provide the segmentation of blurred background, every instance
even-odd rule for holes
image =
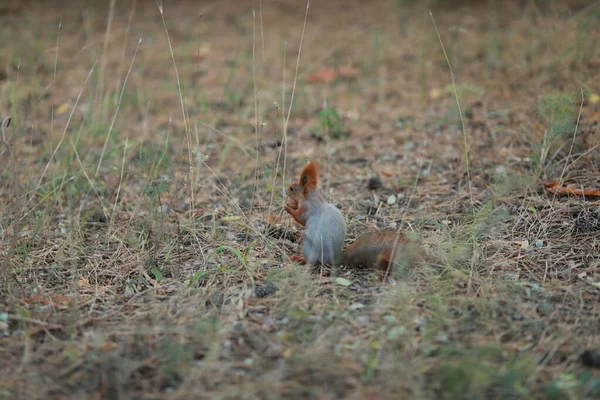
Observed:
[[[9,117],[0,153],[0,399],[65,398],[300,398],[599,399],[598,355],[598,235],[600,216],[592,195],[599,186],[600,56],[600,3],[592,1],[505,1],[311,0],[285,0],[225,1],[0,1],[0,118]],[[285,187],[309,158],[320,163],[323,195],[342,211],[348,224],[348,242],[367,230],[391,227],[419,235],[427,263],[386,280],[372,271],[302,267],[288,260],[297,250],[302,230],[282,213]],[[545,192],[546,182],[569,183],[583,190],[565,198]]]

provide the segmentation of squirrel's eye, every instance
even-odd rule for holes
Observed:
[[[289,189],[292,193],[294,191],[294,187],[292,186],[291,185]]]

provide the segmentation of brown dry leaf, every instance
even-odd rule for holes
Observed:
[[[339,78],[354,79],[358,76],[360,71],[358,69],[350,67],[341,67],[337,69],[333,68],[326,68],[309,75],[306,79],[307,83],[330,83]]]
[[[203,209],[197,208],[191,211],[191,216],[192,218],[196,218],[204,214],[205,212],[205,210]]]
[[[393,173],[391,171],[385,170],[381,172],[383,173],[382,174],[387,177],[392,177],[393,175]]]
[[[271,223],[272,224],[279,223],[280,221],[280,215],[278,214],[269,214],[267,217],[267,222]]]
[[[338,75],[340,78],[351,79],[357,78],[359,74],[359,69],[350,67],[339,67],[337,73],[338,71]]]
[[[336,74],[335,69],[331,68],[327,68],[314,73],[308,76],[305,80],[309,83],[328,83],[333,82],[336,78]]]
[[[105,352],[109,352],[113,350],[118,347],[117,343],[111,340],[106,340],[99,348],[100,351]]]
[[[88,279],[86,278],[80,278],[78,281],[78,286],[80,289],[88,287],[90,284]]]
[[[69,106],[67,104],[61,103],[63,104],[58,105],[55,112],[57,116],[59,116],[65,113],[69,110]]]
[[[579,196],[590,197],[600,197],[600,189],[596,188],[580,188],[573,184],[563,184],[563,186],[560,185],[560,182],[556,181],[544,183],[547,192],[553,194],[570,194]]]
[[[25,299],[24,301],[28,303],[38,303],[46,305],[51,305],[55,306],[59,308],[64,308],[68,307],[71,303],[71,299],[65,296],[59,295],[54,295],[46,297],[40,295],[36,295]]]
[[[429,95],[431,99],[435,100],[441,97],[443,93],[441,89],[437,88],[433,88],[435,89],[431,89]]]
[[[193,62],[197,63],[203,61],[211,52],[211,46],[208,44],[203,44],[198,47],[196,53],[191,55],[192,59]]]

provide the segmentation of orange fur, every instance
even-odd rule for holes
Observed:
[[[299,182],[300,181],[296,181],[291,183],[289,187],[286,190],[287,199],[286,200],[286,205],[293,209],[298,209],[301,201],[305,199],[304,198],[303,189]]]
[[[300,177],[300,181],[299,183],[303,186],[303,190],[304,196],[307,196],[310,192],[316,188],[318,181],[318,176],[319,168],[316,162],[311,161],[304,167],[301,173]]]
[[[416,250],[411,242],[402,235],[398,237],[396,231],[392,229],[386,229],[382,231],[364,234],[351,244],[343,253],[343,262],[345,266],[356,267],[374,268],[380,270],[386,270],[390,264],[393,266],[401,260],[405,263],[411,266],[418,262],[420,258],[420,253],[417,246]]]
[[[285,210],[299,223],[302,225],[304,225],[301,218],[303,213],[301,207],[294,209],[289,206],[286,204],[285,206]]]
[[[306,260],[303,256],[295,255],[291,255],[290,258],[292,261],[297,262],[300,264],[306,264]]]

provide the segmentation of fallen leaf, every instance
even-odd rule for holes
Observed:
[[[86,278],[80,278],[78,281],[78,287],[81,288],[79,289],[84,288],[90,285],[89,280]]]
[[[389,340],[393,340],[397,339],[403,335],[407,332],[407,328],[404,326],[400,326],[398,327],[392,328],[388,333],[387,337]]]
[[[579,196],[590,197],[600,197],[600,189],[596,188],[581,188],[573,184],[564,184],[561,186],[559,181],[555,181],[551,182],[545,182],[544,184],[547,192],[553,194],[570,194]]]
[[[430,98],[435,100],[436,99],[442,96],[442,90],[435,88],[430,90]]]
[[[63,114],[68,111],[69,107],[68,105],[63,103],[63,104],[58,105],[56,109],[56,115],[58,116]]]
[[[337,277],[336,279],[335,277],[335,282],[340,285],[344,286],[348,286],[351,285],[352,282],[346,279],[341,277]]]
[[[55,295],[46,297],[39,295],[35,295],[24,300],[25,302],[30,303],[38,303],[46,305],[52,305],[61,308],[65,308],[69,306],[71,301],[68,297],[60,295]]]
[[[448,274],[453,277],[457,279],[464,279],[468,278],[468,275],[464,272],[458,269],[452,268],[448,270]]]
[[[330,83],[340,78],[350,79],[354,79],[358,76],[360,71],[358,69],[350,67],[340,67],[336,69],[334,68],[326,68],[311,74],[305,79],[309,83]]]
[[[333,82],[336,78],[336,73],[333,68],[329,68],[314,73],[308,76],[305,80],[309,83],[328,83]]]
[[[600,95],[596,94],[597,93],[592,93],[589,97],[589,102],[592,104],[596,104],[600,102]]]
[[[526,351],[532,348],[534,344],[528,341],[522,341],[518,343],[517,344],[516,350],[520,352]]]
[[[269,214],[267,217],[267,221],[272,224],[279,223],[281,219],[279,214]]]
[[[99,347],[99,350],[103,352],[109,352],[113,350],[118,347],[117,343],[111,340],[108,340],[104,342],[104,344]]]
[[[211,46],[207,44],[203,44],[197,48],[197,51],[192,56],[192,60],[195,62],[200,62],[206,58],[211,52]]]
[[[357,77],[358,77],[360,71],[358,69],[350,67],[339,67],[337,71],[340,78],[353,79]]]

